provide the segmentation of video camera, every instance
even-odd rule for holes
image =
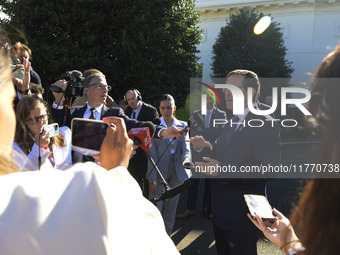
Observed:
[[[64,92],[60,87],[53,85],[51,85],[50,90],[51,90],[57,93],[64,93],[65,97],[75,97],[82,96],[83,94],[83,84],[84,78],[81,72],[77,70],[72,70],[74,71],[68,71],[66,72],[60,77],[57,79],[59,80],[63,79],[67,81],[67,86]]]

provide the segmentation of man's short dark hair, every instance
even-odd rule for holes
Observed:
[[[43,95],[44,93],[44,88],[39,85],[34,83],[30,83],[29,85],[31,92],[35,94],[35,93],[39,93]]]
[[[255,103],[258,99],[259,94],[261,85],[258,77],[256,73],[248,70],[242,69],[237,69],[232,71],[227,74],[227,78],[234,74],[244,75],[244,78],[242,82],[245,88],[251,87],[255,89],[256,92],[254,97],[255,101],[254,99]]]

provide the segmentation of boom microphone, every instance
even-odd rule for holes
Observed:
[[[182,192],[193,185],[193,183],[192,179],[189,179],[174,187],[167,190],[158,198],[155,198],[151,201],[155,204],[156,204],[160,201],[168,199],[173,197]]]

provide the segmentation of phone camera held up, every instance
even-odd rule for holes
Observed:
[[[57,79],[59,80],[63,79],[67,81],[67,86],[64,92],[60,87],[53,85],[51,85],[50,90],[51,90],[57,93],[64,93],[65,96],[69,98],[81,96],[83,95],[83,84],[84,78],[81,72],[77,70],[72,70],[74,71],[68,71],[66,72],[60,77]]]
[[[14,79],[15,78],[21,79],[23,80],[24,78],[25,70],[21,64],[19,57],[15,52],[11,46],[7,43],[3,43],[1,46],[1,48],[5,55],[9,56],[11,60],[11,67]]]

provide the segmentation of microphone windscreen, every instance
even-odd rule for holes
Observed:
[[[156,130],[156,127],[155,126],[152,122],[148,121],[144,123],[144,126],[149,128],[150,134],[152,138]]]
[[[161,119],[159,118],[155,118],[152,120],[150,121],[155,125],[160,125],[161,123]]]
[[[196,129],[200,128],[203,124],[204,123],[204,119],[202,115],[197,112],[194,112],[190,118],[189,121],[190,119],[190,128],[192,129]]]
[[[166,199],[171,198],[182,192],[193,185],[193,183],[192,179],[189,179],[184,182],[172,188],[165,192],[161,199],[162,200]]]

